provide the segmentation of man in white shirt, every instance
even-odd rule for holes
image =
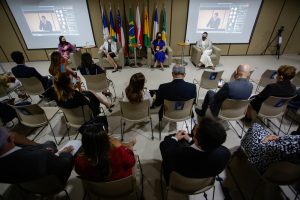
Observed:
[[[207,32],[203,32],[202,37],[202,39],[196,42],[196,47],[198,47],[201,51],[202,53],[199,64],[197,64],[201,67],[208,67],[209,65],[214,71],[215,67],[212,62],[210,56],[212,53],[212,42],[208,39],[207,38],[208,34]]]

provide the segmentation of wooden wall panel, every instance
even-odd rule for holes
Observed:
[[[291,34],[294,27],[297,22],[300,12],[299,13],[300,5],[300,1],[298,0],[287,0],[285,4],[279,17],[279,19],[276,25],[273,33],[271,38],[276,38],[278,30],[282,26],[284,26],[284,30],[282,33],[282,46],[281,53],[283,49],[287,44],[287,41]],[[274,41],[274,43],[272,43],[271,47],[267,49],[266,54],[275,54],[277,41]]]
[[[264,0],[263,3],[260,13],[260,14],[257,21],[249,47],[247,54],[250,55],[257,55],[262,53],[266,47],[269,39],[272,33],[277,20],[278,16],[279,15],[283,5],[284,5],[285,0],[275,0],[277,1],[269,0]]]
[[[0,29],[2,30],[1,31],[0,44],[1,46],[6,58],[3,60],[1,59],[2,62],[7,62],[7,57],[9,61],[12,61],[10,57],[10,53],[15,50],[19,50],[23,52],[23,49],[14,30],[8,17],[4,9],[3,4],[2,6],[3,1],[1,1],[0,8],[0,27],[4,27]],[[24,55],[26,59],[27,61],[27,59],[26,55]]]
[[[230,45],[230,47],[228,55],[245,55],[247,51],[248,47],[248,44],[233,44],[235,45]]]
[[[299,38],[300,34],[300,20],[299,17],[296,25],[291,36],[285,49],[284,48],[284,53],[289,54],[300,54],[300,36]]]
[[[171,32],[172,30],[171,39],[171,43],[170,45],[173,50],[175,57],[177,54],[177,56],[181,55],[182,49],[181,51],[181,47],[176,44],[179,42],[183,42],[185,39],[186,26],[187,20],[188,4],[189,0],[173,0],[172,6],[173,14],[172,12],[172,17]],[[185,55],[189,55],[189,48],[185,48]]]
[[[89,12],[95,40],[97,48],[92,49],[93,58],[97,58],[98,47],[103,43],[103,32],[102,28],[100,2],[103,6],[109,21],[109,11],[110,5],[112,6],[114,18],[115,19],[117,9],[119,6],[121,14],[126,42],[128,44],[128,27],[129,7],[132,6],[135,20],[136,6],[140,1],[140,12],[142,24],[143,24],[143,16],[145,3],[148,7],[150,32],[150,36],[152,39],[153,15],[156,3],[158,7],[160,31],[162,28],[162,10],[165,5],[167,12],[167,43],[173,48],[175,56],[181,56],[181,48],[176,43],[184,41],[185,37],[189,0],[110,0],[87,0]],[[268,43],[276,34],[279,27],[283,25],[285,29],[283,33],[283,43],[282,50],[285,53],[300,53],[300,27],[299,16],[300,0],[264,0],[253,32],[250,44],[214,44],[222,49],[222,55],[259,55],[263,53]],[[48,54],[56,49],[26,50],[26,45],[18,27],[8,6],[5,0],[0,2],[0,26],[5,27],[2,31],[0,39],[0,45],[3,50],[0,54],[0,61],[11,61],[9,54],[14,50],[19,50],[23,52],[27,61],[42,60],[48,60]],[[266,54],[273,54],[275,49],[276,42],[267,50]],[[185,55],[189,55],[190,48],[188,46],[185,50]]]

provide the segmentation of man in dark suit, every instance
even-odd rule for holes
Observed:
[[[49,175],[54,175],[58,177],[61,181],[65,182],[69,177],[73,167],[73,157],[71,153],[74,147],[69,146],[60,151],[58,156],[53,153],[57,152],[56,145],[52,142],[47,142],[43,144],[36,144],[30,141],[26,138],[19,135],[15,133],[8,132],[7,128],[1,127],[0,130],[0,178],[1,182],[14,183],[18,183],[32,180],[43,177]],[[16,145],[17,142],[19,146]]]
[[[165,137],[164,141],[160,143],[160,148],[163,161],[163,165],[164,175],[168,184],[170,172],[175,171],[183,176],[193,178],[205,178],[215,176],[223,171],[230,157],[230,151],[226,147],[222,146],[226,139],[226,132],[222,125],[211,119],[203,118],[199,125],[196,125],[193,130],[193,137],[191,137],[184,131],[179,131],[174,135],[170,135]]]
[[[157,106],[163,105],[164,100],[177,101],[186,101],[194,98],[194,103],[196,100],[196,94],[197,96],[196,89],[196,85],[191,83],[186,82],[184,81],[185,75],[185,68],[180,66],[174,66],[172,70],[173,81],[168,83],[161,84],[158,89],[156,97],[155,104]],[[161,120],[163,112],[162,107],[159,112],[159,117]]]
[[[212,113],[215,117],[217,117],[222,104],[224,100],[228,98],[238,100],[247,100],[251,95],[253,87],[252,83],[249,82],[250,70],[251,69],[249,65],[245,64],[240,64],[237,69],[235,76],[235,80],[224,84],[220,90],[217,93],[211,90],[207,92],[202,105],[202,109],[196,108],[195,110],[197,114],[201,117],[205,116],[206,111],[208,107],[209,106]]]
[[[12,68],[12,72],[16,78],[26,78],[35,77],[40,80],[45,90],[52,86],[52,82],[50,78],[47,76],[42,76],[35,68],[26,66],[25,64],[25,60],[23,55],[22,52],[16,51],[15,51],[11,53],[11,57],[13,61],[18,65]]]

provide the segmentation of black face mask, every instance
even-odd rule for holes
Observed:
[[[162,37],[161,36],[157,36],[157,39],[161,39]]]
[[[205,40],[207,38],[204,36],[202,36],[202,40]]]

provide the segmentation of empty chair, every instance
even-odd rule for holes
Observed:
[[[300,87],[300,71],[298,71],[294,78],[293,78],[291,82],[298,88]]]
[[[277,70],[266,70],[262,75],[258,83],[257,82],[257,87],[255,93],[257,93],[259,91],[260,87],[265,87],[269,84],[277,82],[276,81]]]
[[[163,115],[162,119],[164,119],[171,122],[179,122],[184,121],[186,125],[186,127],[188,132],[188,127],[186,121],[192,117],[192,111],[194,100],[194,98],[186,101],[174,101],[164,100],[163,109]],[[161,121],[159,121],[159,139],[161,139]],[[192,125],[192,121],[191,119],[191,123]]]
[[[78,129],[86,122],[93,118],[93,115],[91,109],[86,105],[82,106],[81,106],[74,108],[61,108],[60,106],[60,110],[62,110],[66,121],[68,134],[69,134],[70,127],[72,127],[76,129]],[[78,134],[76,135],[76,139],[79,133],[79,131]]]
[[[224,99],[226,100],[222,103],[218,116],[219,119],[228,121],[236,121],[241,119],[244,118],[249,104],[251,100],[240,100],[228,99]],[[242,133],[240,136],[232,124],[229,122],[229,123],[232,127],[236,133],[239,137],[240,138],[242,138],[244,130],[244,122],[242,127]],[[238,122],[237,123],[240,125]]]
[[[185,177],[176,172],[172,171],[170,175],[170,179],[169,184],[166,188],[166,193],[165,200],[168,200],[168,195],[170,190],[172,190],[178,193],[189,195],[194,195],[202,193],[204,193],[204,196],[206,196],[205,192],[213,188],[213,198],[211,199],[214,199],[215,188],[214,183],[215,185],[215,177],[203,178],[191,178]]]
[[[43,91],[45,91],[43,86],[39,79],[38,79],[35,77],[32,77],[28,78],[18,78],[18,79],[22,84],[22,85],[26,91],[29,95],[39,95],[41,94],[45,92]]]
[[[224,71],[208,71],[204,70],[200,80],[199,81],[195,79],[194,78],[193,83],[198,84],[199,86],[197,94],[197,102],[199,96],[200,88],[203,88],[208,90],[211,89],[217,89],[218,87],[218,82],[221,78]]]
[[[264,101],[258,113],[257,112],[257,116],[262,118],[263,120],[266,119],[269,121],[267,122],[271,122],[270,119],[275,118],[281,117],[280,125],[278,128],[278,134],[281,130],[281,126],[284,114],[288,103],[294,96],[292,97],[278,97],[270,96]]]
[[[67,199],[71,200],[65,188],[66,184],[66,182],[64,183],[55,176],[54,175],[50,175],[45,177],[44,177],[34,180],[17,184],[20,188],[26,192],[31,194],[38,195],[43,199],[43,197],[45,197],[57,194],[63,191],[66,193]]]
[[[102,74],[92,75],[83,75],[84,79],[85,77],[87,87],[88,89],[93,91],[96,92],[101,92],[106,91],[108,90],[111,94],[109,87],[111,83],[114,93],[115,98],[116,96],[113,82],[111,80],[107,79],[106,73],[100,73]]]
[[[139,103],[132,103],[123,101],[119,101],[120,105],[121,117],[120,124],[121,122],[121,140],[123,141],[124,134],[125,130],[125,125],[126,125],[125,121],[128,121],[136,123],[138,122],[142,122],[146,120],[150,120],[151,129],[152,135],[152,141],[154,138],[153,134],[152,119],[150,113],[150,104],[149,100],[145,100]]]
[[[36,140],[35,139],[47,125],[49,125],[55,141],[57,145],[58,144],[55,135],[52,127],[50,121],[55,115],[58,111],[59,109],[55,107],[45,107],[41,108],[39,105],[35,104],[30,104],[32,105],[17,106],[13,106],[16,111],[19,120],[21,124],[25,125],[25,126],[37,128],[38,127],[43,127],[40,131],[40,132],[36,134],[32,141]]]

